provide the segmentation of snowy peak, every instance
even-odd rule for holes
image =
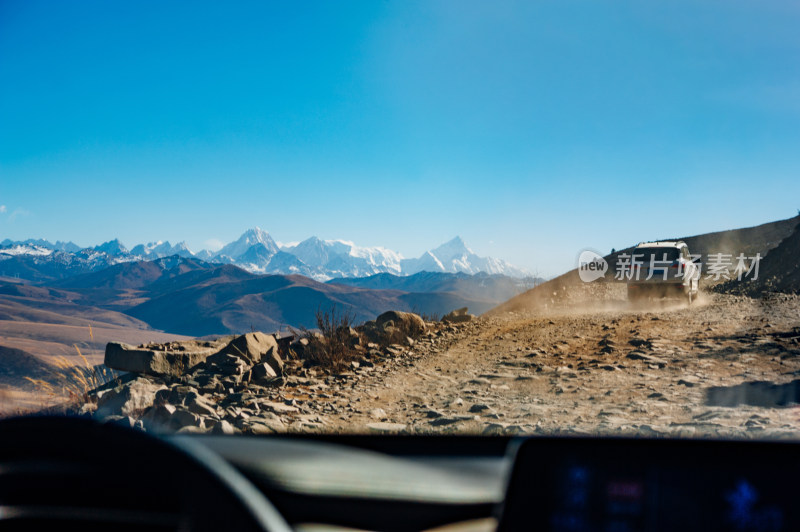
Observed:
[[[171,250],[171,254],[176,254],[182,256],[194,256],[194,254],[188,247],[185,241],[182,241],[177,244],[173,246]]]
[[[313,236],[295,245],[284,249],[285,252],[290,253],[294,255],[308,266],[313,267],[321,267],[328,262],[330,256],[328,248],[322,240],[315,236]]]
[[[4,240],[3,246],[0,249],[0,255],[7,257],[14,256],[48,256],[52,254],[53,250],[46,247],[32,244],[19,243],[13,242],[7,245]]]
[[[426,251],[423,255],[415,259],[404,259],[401,263],[401,270],[404,275],[409,275],[423,271],[432,272],[444,272],[445,268],[439,259],[430,251]]]
[[[262,256],[266,254],[275,255],[279,250],[277,244],[267,232],[257,227],[246,231],[241,235],[239,239],[225,246],[214,255],[217,257],[223,257],[231,259],[235,262],[240,257],[249,252],[252,254],[256,253]],[[250,251],[255,246],[263,249],[259,251]]]
[[[95,251],[101,252],[111,257],[116,257],[130,254],[127,249],[118,239],[114,239],[92,248]]]
[[[131,254],[146,257],[159,253],[158,252],[166,247],[170,247],[168,242],[156,241],[158,242],[152,242],[145,244],[141,244],[134,246],[131,250]]]
[[[468,248],[460,236],[456,236],[456,237],[431,251],[431,253],[441,260],[449,260],[453,258],[460,257],[473,254],[472,250]]]
[[[178,255],[186,258],[194,256],[183,241],[173,246],[168,242],[158,241],[145,244],[140,244],[131,249],[131,254],[148,259],[153,259],[166,257],[174,255]]]
[[[395,252],[379,247],[360,247],[349,241],[341,240],[322,240],[315,236],[301,242],[294,246],[285,247],[284,251],[292,254],[315,272],[312,276],[318,279],[328,279],[332,277],[354,277],[367,276],[385,272],[400,273],[402,256]]]
[[[492,274],[500,274],[515,277],[525,277],[530,275],[527,271],[515,267],[504,261],[489,257],[480,257],[469,248],[460,236],[456,237],[434,249],[425,253],[419,259],[411,259],[403,261],[403,274],[408,275],[414,274],[422,271],[475,274],[481,272]]]

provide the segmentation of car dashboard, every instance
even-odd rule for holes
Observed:
[[[325,530],[327,526],[366,530],[504,530],[601,531],[748,530],[771,531],[800,529],[800,505],[796,504],[798,469],[798,444],[786,442],[645,439],[582,437],[479,438],[465,437],[339,437],[315,438],[298,436],[265,438],[205,437],[202,442],[231,462],[262,490],[295,527],[307,530]]]
[[[517,530],[588,531],[735,530],[771,531],[800,529],[800,511],[794,487],[798,476],[797,442],[609,438],[605,437],[498,437],[374,435],[366,436],[288,434],[267,436],[176,435],[155,437],[127,428],[78,419],[29,418],[0,422],[0,529],[29,530],[34,528],[146,530],[425,530],[452,531]]]

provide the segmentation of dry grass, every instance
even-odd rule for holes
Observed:
[[[442,316],[435,312],[427,312],[423,311],[416,305],[412,307],[410,312],[419,316],[426,322],[439,322]]]
[[[91,402],[90,392],[95,389],[119,377],[115,371],[104,366],[93,366],[82,353],[77,345],[73,345],[83,364],[75,364],[62,355],[54,357],[53,369],[50,376],[46,379],[36,379],[29,377],[24,377],[41,395],[43,407],[48,406],[79,407],[84,404]]]
[[[309,342],[304,352],[304,358],[326,369],[333,371],[342,371],[350,362],[359,358],[361,354],[354,348],[351,330],[355,322],[355,316],[345,311],[338,311],[335,305],[328,310],[318,309],[315,314],[319,335],[306,329],[301,329],[300,336],[306,338]]]

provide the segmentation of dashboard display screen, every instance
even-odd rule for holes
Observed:
[[[800,446],[788,443],[605,439],[528,439],[519,448],[505,501],[499,530],[588,531],[670,531],[681,530],[779,531],[800,529],[800,475]]]

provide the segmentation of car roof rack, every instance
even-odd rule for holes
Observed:
[[[651,241],[641,242],[635,247],[656,247],[660,246],[667,247],[680,247],[681,245],[686,246],[686,243],[682,240],[664,240],[660,241]]]

